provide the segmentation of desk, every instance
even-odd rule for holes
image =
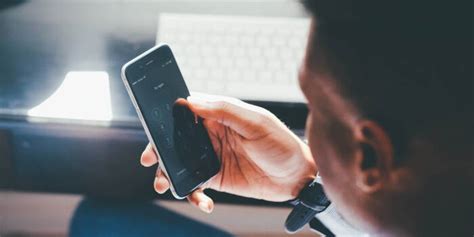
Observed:
[[[77,207],[81,203],[82,197],[78,195],[51,194],[39,193],[8,192],[0,192],[0,235],[4,237],[17,236],[56,237],[66,236],[70,225],[70,221]],[[196,208],[186,203],[179,203],[171,201],[155,201],[150,205],[155,205],[176,212],[180,214],[205,223],[239,236],[250,236],[254,237],[265,236],[288,236],[284,231],[283,226],[286,216],[290,210],[284,207],[260,207],[225,204],[218,204],[211,215],[203,213]],[[307,227],[296,234],[290,235],[294,237],[318,236]],[[158,232],[156,236],[160,236]]]

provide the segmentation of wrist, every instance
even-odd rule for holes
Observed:
[[[297,198],[301,191],[306,187],[308,183],[315,179],[318,170],[309,148],[306,144],[302,143],[300,145],[300,152],[299,156],[301,157],[298,162],[295,166],[296,168],[294,174],[297,174],[293,178],[293,184],[290,193],[291,199]]]

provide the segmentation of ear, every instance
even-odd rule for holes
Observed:
[[[382,127],[373,121],[364,120],[357,123],[356,129],[356,140],[358,144],[355,162],[356,185],[364,192],[369,193],[373,193],[382,189],[388,182],[393,166],[394,159],[393,154],[393,147],[388,135]]]

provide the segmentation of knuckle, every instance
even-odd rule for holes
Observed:
[[[258,113],[259,113],[263,116],[264,116],[268,119],[273,118],[274,114],[272,113],[268,110],[262,107],[258,107]]]
[[[268,123],[268,118],[264,115],[259,113],[259,115],[258,113],[255,117],[255,123],[258,124],[264,125],[264,124]]]
[[[221,100],[219,101],[214,102],[214,104],[217,109],[218,110],[223,111],[227,111],[229,108],[229,103],[226,101]]]
[[[230,105],[228,102],[222,101],[217,101],[215,105],[216,110],[215,111],[217,114],[219,118],[219,122],[224,122],[225,119],[231,114],[232,114],[232,110]]]
[[[267,110],[263,108],[259,108],[256,114],[256,122],[259,123],[263,124],[267,124],[273,121],[273,114]]]

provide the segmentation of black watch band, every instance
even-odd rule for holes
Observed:
[[[316,181],[316,179],[307,184],[306,187],[302,190],[297,198],[291,202],[295,207],[289,215],[286,220],[285,225],[286,230],[291,233],[296,232],[313,219],[317,213],[324,211],[331,203],[325,194],[322,185]]]

